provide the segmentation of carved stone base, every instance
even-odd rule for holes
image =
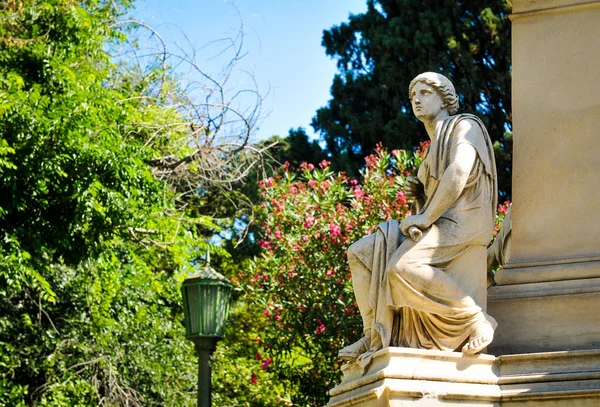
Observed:
[[[460,353],[402,348],[386,348],[374,354],[371,364],[363,376],[361,367],[354,363],[343,367],[344,381],[329,392],[331,397],[328,407],[357,406],[402,406],[415,404],[424,405],[464,406],[469,405],[494,406],[500,395],[497,378],[493,368],[495,357],[490,355],[467,356]]]
[[[460,353],[400,348],[388,348],[376,353],[370,366],[363,376],[361,367],[356,364],[350,364],[343,367],[343,382],[329,392],[331,397],[327,407],[358,406],[363,407],[406,406],[412,405],[427,406],[502,406],[518,407],[523,406],[555,407],[568,405],[588,407],[600,405],[600,350],[550,352],[501,356],[497,358],[491,355],[466,356]]]

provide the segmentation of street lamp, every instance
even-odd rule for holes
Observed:
[[[205,268],[196,272],[185,279],[182,286],[182,291],[184,306],[186,333],[186,338],[194,342],[197,355],[199,359],[198,378],[198,407],[211,407],[211,377],[210,358],[216,347],[216,343],[223,338],[225,324],[228,314],[232,285],[225,277],[217,272],[207,264]]]

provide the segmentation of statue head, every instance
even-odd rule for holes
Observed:
[[[415,77],[411,82],[409,86],[409,99],[411,97],[414,86],[418,83],[422,83],[429,86],[435,90],[443,101],[444,107],[448,112],[449,114],[453,114],[457,113],[459,106],[459,99],[454,87],[450,80],[445,76],[441,74],[432,72],[425,72]]]

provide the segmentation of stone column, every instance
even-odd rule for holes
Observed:
[[[512,28],[513,44],[512,101],[514,140],[513,165],[513,196],[512,251],[505,269],[498,272],[496,278],[498,285],[489,291],[489,313],[499,321],[496,338],[488,352],[495,354],[507,354],[600,348],[600,1],[568,0],[513,0]]]

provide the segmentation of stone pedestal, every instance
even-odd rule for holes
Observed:
[[[386,348],[374,354],[372,362],[364,374],[362,368],[356,364],[349,364],[342,368],[344,379],[341,384],[329,391],[331,397],[328,407],[356,406],[372,407],[420,405],[420,406],[460,406],[469,405],[494,406],[499,399],[500,393],[494,368],[495,357],[489,355],[467,356],[460,353],[402,348]]]
[[[459,406],[554,407],[565,406],[590,407],[600,405],[600,350],[549,352],[499,356],[495,357],[491,355],[466,356],[460,353],[400,348],[388,348],[375,353],[371,366],[363,373],[363,369],[355,363],[342,367],[344,378],[341,384],[330,391],[331,400],[326,407],[357,406],[361,407],[430,406]]]
[[[499,321],[495,340],[488,350],[495,354],[594,349],[600,348],[600,246],[600,27],[600,1],[579,0],[513,0],[512,28],[513,44],[512,100],[514,140],[513,165],[513,204],[511,254],[505,269],[498,272],[496,278],[498,285],[489,291],[487,311]]]

